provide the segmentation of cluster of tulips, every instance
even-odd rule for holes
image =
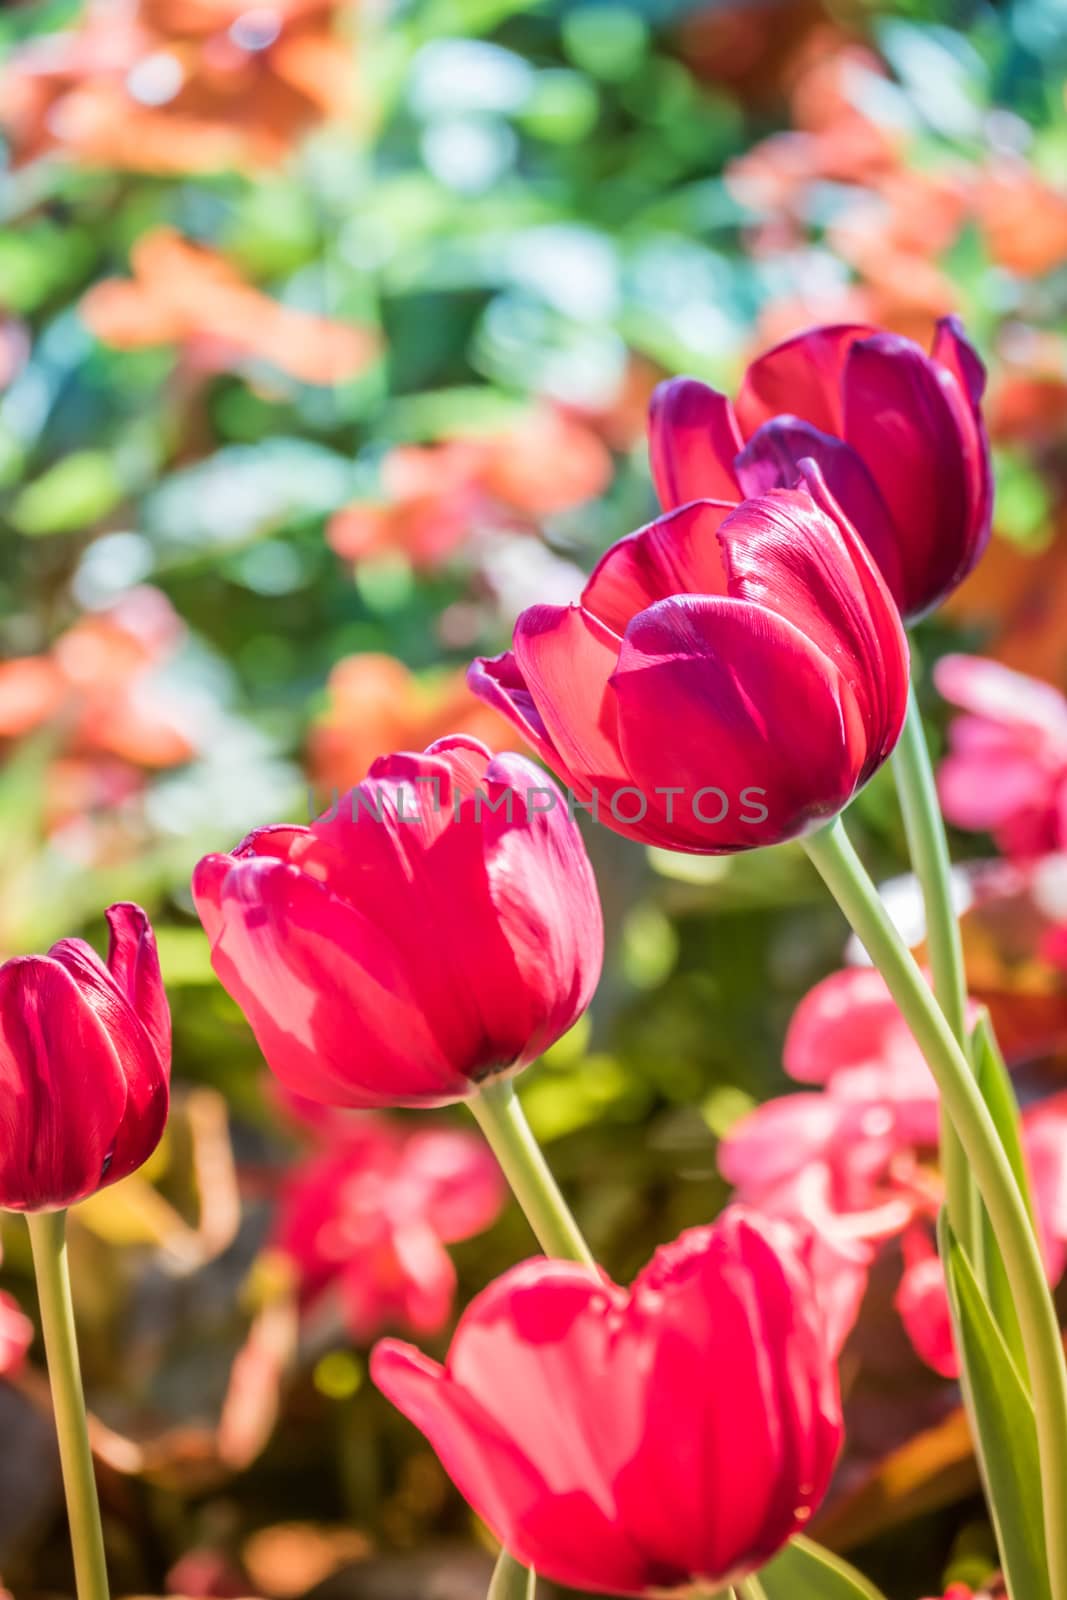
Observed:
[[[474,691],[510,719],[560,783],[527,759],[454,734],[421,753],[384,754],[347,798],[309,826],[271,825],[198,865],[192,888],[219,980],[242,1008],[271,1070],[291,1093],[335,1109],[469,1105],[544,1250],[487,1287],[463,1312],[444,1366],[391,1339],[372,1354],[374,1382],[430,1440],[451,1478],[502,1544],[492,1596],[533,1596],[538,1578],[614,1596],[872,1596],[865,1579],[800,1536],[828,1490],[844,1434],[836,1366],[845,1253],[800,1203],[763,1208],[757,1197],[663,1246],[627,1290],[597,1267],[524,1121],[513,1080],[583,1014],[600,978],[604,934],[595,880],[574,815],[581,809],[638,843],[713,855],[800,840],[877,967],[898,1026],[908,1026],[939,1091],[946,1200],[939,1233],[956,1358],[1012,1600],[1067,1600],[1067,1370],[1028,1191],[1016,1105],[987,1021],[968,1006],[959,938],[948,895],[948,851],[913,695],[905,625],[935,607],[975,565],[989,536],[993,487],[981,410],[984,370],[956,321],[946,320],[930,352],[864,325],[818,328],[771,351],[749,367],[736,403],[690,379],[657,390],[650,422],[652,467],[664,514],[607,550],[575,606],[534,605],[518,619],[511,652],[470,668]],[[82,1600],[106,1595],[106,1579],[62,1257],[64,1208],[134,1171],[153,1151],[167,1118],[169,1015],[150,924],[138,907],[116,905],[106,965],[79,939],[0,968],[0,1206],[29,1214]],[[927,916],[930,981],[902,942],[842,828],[841,812],[891,755]]]

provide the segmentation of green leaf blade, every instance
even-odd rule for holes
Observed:
[[[941,1222],[941,1248],[954,1324],[971,1392],[972,1410],[979,1433],[979,1454],[1010,1600],[1051,1600],[1041,1498],[1039,1449],[1033,1406],[1000,1328],[983,1297],[969,1261],[943,1215]]]
[[[794,1540],[767,1566],[759,1574],[759,1580],[768,1600],[884,1600],[884,1596],[855,1569],[839,1557],[806,1539],[800,1538]]]

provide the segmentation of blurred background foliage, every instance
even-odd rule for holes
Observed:
[[[752,0],[724,5],[632,0],[367,0],[45,0],[0,11],[0,116],[7,152],[0,198],[0,956],[80,931],[99,943],[108,901],[140,899],[155,919],[176,1024],[174,1125],[151,1168],[78,1211],[72,1235],[80,1315],[116,1592],[458,1600],[483,1595],[492,1550],[423,1443],[367,1385],[365,1344],[335,1307],[310,1316],[271,1240],[287,1176],[318,1139],[270,1092],[250,1030],[214,979],[187,888],[192,863],[264,821],[298,819],[361,777],[375,755],[465,728],[502,747],[513,737],[464,687],[469,656],[503,647],[524,604],[572,598],[601,549],[655,512],[643,436],[645,402],[659,377],[683,369],[729,389],[755,349],[815,320],[875,320],[926,342],[938,315],[961,311],[987,359],[999,489],[996,544],[981,569],[917,644],[926,662],[949,646],[976,648],[1063,686],[1067,659],[1067,190],[1067,14],[1057,0],[939,4],[934,0]],[[842,958],[843,933],[800,856],[787,848],[736,861],[668,857],[589,828],[611,943],[593,1016],[526,1077],[523,1100],[601,1261],[625,1281],[661,1242],[723,1204],[714,1142],[746,1108],[782,1088],[781,1036],[798,997]],[[846,1357],[852,1441],[823,1530],[901,1599],[989,1571],[990,1551],[952,1388],[921,1368],[874,1296]],[[41,1370],[33,1356],[0,1384],[0,1568],[16,1596],[71,1592]],[[994,922],[971,929],[991,995],[1042,1072],[1056,1076],[1067,1009],[1054,974],[1012,958]],[[458,1305],[533,1245],[520,1216],[508,1206],[491,1229],[454,1246]],[[883,877],[903,870],[901,822],[885,774],[862,797],[857,821]],[[2,1283],[33,1314],[25,1233],[8,1220]]]

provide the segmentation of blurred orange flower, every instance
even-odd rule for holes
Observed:
[[[815,31],[826,41],[827,9],[821,0],[772,0],[763,4],[712,4],[701,7],[683,21],[679,35],[681,54],[696,76],[704,81],[725,84],[745,102],[759,105],[778,98],[795,69],[795,61]]]
[[[429,445],[400,445],[386,455],[381,474],[384,504],[356,503],[337,512],[326,529],[331,548],[347,560],[357,561],[400,552],[417,568],[432,568],[445,562],[480,527],[525,527],[602,493],[611,481],[613,465],[609,448],[588,423],[557,408],[539,405],[507,432],[456,438]]]
[[[1022,159],[1015,161],[1000,160],[980,174],[975,189],[974,208],[990,254],[995,264],[1025,277],[1038,277],[1049,273],[1067,261],[1067,191],[1044,182]]]
[[[74,760],[91,755],[106,755],[139,768],[165,768],[189,759],[194,746],[173,713],[153,689],[150,673],[174,651],[183,636],[183,625],[160,591],[142,588],[131,591],[108,611],[86,615],[65,632],[45,655],[15,659],[0,666],[0,737],[15,739],[53,722],[63,727],[65,753]]]
[[[324,118],[352,114],[357,100],[352,46],[335,32],[335,18],[350,7],[335,0],[274,0],[268,8],[240,0],[94,0],[76,28],[30,42],[14,52],[0,80],[0,104],[16,158],[20,163],[59,148],[81,163],[155,172],[197,172],[275,164],[284,158],[301,132]]]
[[[372,762],[385,750],[420,750],[446,734],[461,733],[476,737],[494,751],[524,748],[508,721],[471,694],[462,668],[422,679],[390,655],[367,653],[344,658],[333,668],[328,681],[329,706],[311,733],[309,744],[309,771],[315,783],[344,793],[364,778]]]
[[[1067,638],[1063,626],[1064,609],[1067,604],[1067,516],[1061,513],[1050,546],[1036,555],[1002,538],[994,538],[978,566],[946,603],[943,614],[957,624],[975,630],[981,638],[981,652],[1017,670],[1059,684],[1067,682]]]
[[[65,686],[62,674],[51,658],[40,656],[12,658],[0,664],[0,738],[7,739],[19,738],[48,720],[55,714],[64,699]]]
[[[180,344],[196,367],[208,371],[222,370],[245,357],[265,360],[306,384],[329,384],[349,378],[366,366],[376,353],[377,341],[373,332],[280,304],[252,286],[218,253],[188,241],[171,228],[158,228],[143,235],[131,249],[132,279],[107,279],[84,295],[80,312],[100,340],[126,350],[167,343]]]
[[[726,184],[738,200],[758,212],[801,216],[808,190],[816,181],[868,185],[900,165],[902,142],[900,132],[873,119],[864,109],[869,81],[887,76],[878,56],[861,45],[842,40],[835,29],[818,30],[811,36],[797,64],[790,95],[792,131],[775,134],[761,141],[726,167]]]

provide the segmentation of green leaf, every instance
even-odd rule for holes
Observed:
[[[525,1568],[504,1550],[500,1554],[488,1591],[487,1600],[535,1600],[536,1576],[534,1572]]]
[[[980,1291],[971,1266],[943,1213],[940,1224],[940,1244],[955,1329],[968,1377],[987,1492],[1011,1600],[1050,1600],[1041,1498],[1038,1441],[1033,1406],[1006,1343]]]
[[[1018,1103],[987,1012],[983,1010],[972,1034],[972,1051],[975,1071],[980,1089],[1032,1219],[1034,1213],[1021,1137]],[[990,1308],[1011,1354],[1024,1387],[1029,1390],[1028,1372],[1024,1346],[1014,1300],[1001,1252],[986,1210],[982,1205],[979,1245],[983,1280]]]
[[[988,1012],[983,1008],[974,1029],[973,1040],[975,1071],[985,1100],[1032,1219],[1034,1211],[1029,1189],[1029,1179],[1021,1140],[1018,1104],[1012,1083],[994,1034]]]
[[[839,1557],[806,1539],[798,1538],[793,1541],[766,1567],[759,1573],[759,1580],[768,1600],[884,1600],[884,1596],[857,1571]]]
[[[91,526],[112,511],[122,498],[123,489],[110,455],[102,451],[84,450],[68,455],[23,489],[16,500],[12,512],[12,520],[21,533],[32,536],[74,532]]]

